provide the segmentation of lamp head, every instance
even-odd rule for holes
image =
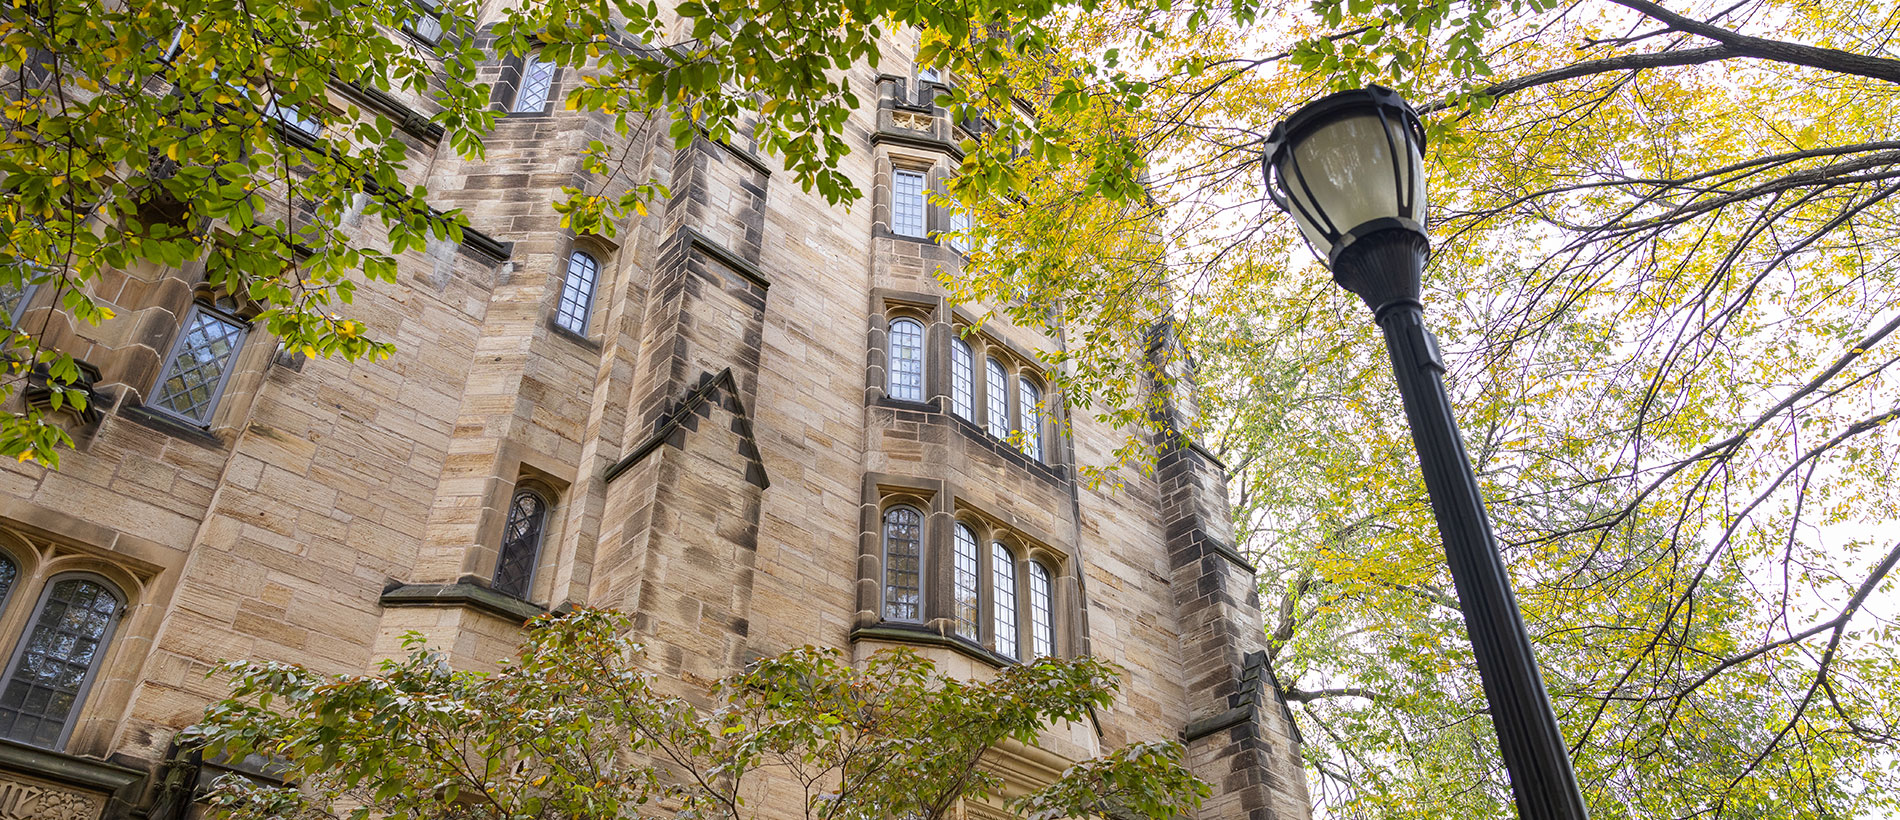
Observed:
[[[1343,252],[1364,237],[1396,230],[1425,238],[1426,190],[1422,159],[1426,136],[1418,116],[1396,92],[1376,85],[1358,90],[1335,93],[1304,106],[1272,130],[1265,148],[1262,167],[1269,198],[1293,216],[1315,251],[1335,270]]]

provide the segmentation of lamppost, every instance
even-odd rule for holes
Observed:
[[[1416,113],[1392,90],[1375,86],[1329,95],[1300,109],[1273,130],[1265,150],[1263,170],[1270,199],[1293,215],[1304,235],[1332,270],[1336,283],[1365,300],[1383,331],[1441,536],[1520,818],[1527,820],[1586,820],[1587,813],[1518,608],[1441,378],[1444,368],[1435,339],[1422,322],[1421,277],[1429,246],[1424,228],[1426,196],[1422,157],[1425,133]]]

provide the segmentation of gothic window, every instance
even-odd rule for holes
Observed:
[[[972,349],[968,342],[962,339],[953,339],[951,343],[951,370],[952,382],[951,389],[952,409],[955,414],[967,420],[975,421],[974,396],[974,358]]]
[[[973,640],[980,640],[979,603],[979,551],[977,538],[972,530],[966,525],[960,523],[955,526],[953,581],[955,631],[957,635]]]
[[[520,78],[519,89],[511,110],[516,113],[544,113],[550,98],[556,69],[556,65],[533,54],[525,56]]]
[[[987,429],[990,434],[998,438],[1007,438],[1011,431],[1008,403],[1008,380],[1007,371],[998,359],[992,357],[987,360]]]
[[[899,506],[888,510],[884,517],[884,618],[893,621],[921,622],[922,618],[920,582],[921,564],[921,514],[913,507]]]
[[[554,321],[558,326],[579,335],[587,335],[591,306],[596,290],[599,273],[599,262],[587,252],[575,250],[570,256]]]
[[[941,76],[938,70],[932,67],[926,66],[918,68],[918,81],[920,85],[927,83],[942,84]]]
[[[1029,607],[1032,657],[1041,657],[1053,655],[1055,645],[1053,587],[1050,571],[1039,561],[1032,561],[1028,564],[1029,574]]]
[[[523,489],[516,492],[511,503],[506,521],[492,586],[493,590],[525,600],[531,594],[533,577],[544,537],[547,501],[533,490]]]
[[[166,361],[155,389],[152,406],[201,426],[208,425],[246,336],[247,325],[207,304],[200,302],[193,305]]]
[[[1019,398],[1022,438],[1021,447],[1024,454],[1037,461],[1041,461],[1043,457],[1041,435],[1040,390],[1027,378],[1019,378],[1020,394]]]
[[[891,322],[889,333],[889,395],[893,398],[914,401],[924,401],[924,335],[922,325],[913,319],[902,318]]]
[[[922,238],[926,236],[925,209],[925,174],[919,170],[895,169],[893,173],[892,231],[898,235]]]
[[[1014,557],[1009,548],[1000,542],[994,542],[992,555],[993,583],[992,598],[993,604],[995,652],[1009,658],[1019,658],[1016,571]]]
[[[0,686],[0,737],[44,748],[59,748],[66,742],[81,704],[103,657],[124,602],[116,591],[90,576],[56,576],[48,584]]]

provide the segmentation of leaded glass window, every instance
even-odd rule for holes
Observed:
[[[519,598],[527,599],[532,589],[532,581],[542,545],[547,505],[544,498],[532,490],[523,489],[517,491],[513,497],[506,522],[492,587],[496,591]]]
[[[152,403],[155,407],[201,425],[208,424],[246,336],[246,325],[198,302],[191,309],[161,373]]]
[[[577,250],[571,253],[555,318],[557,325],[576,334],[585,335],[588,328],[591,306],[597,286],[599,271],[599,263],[592,255]]]
[[[921,561],[921,515],[915,508],[900,506],[889,509],[884,515],[884,616],[886,620],[918,622],[922,620],[920,581]]]
[[[953,339],[951,344],[952,408],[956,415],[975,422],[974,397],[973,353],[971,346],[963,339]]]
[[[1041,562],[1033,561],[1028,564],[1029,572],[1029,608],[1033,657],[1049,656],[1054,654],[1055,636],[1053,614],[1053,586],[1050,572]]]
[[[29,282],[22,287],[18,287],[8,284],[0,284],[0,319],[4,319],[7,327],[18,327],[21,318],[38,284]],[[30,274],[32,269],[22,268],[23,274]]]
[[[900,236],[926,237],[925,208],[925,174],[919,171],[896,169],[893,174],[892,231]]]
[[[1041,431],[1042,414],[1039,406],[1041,399],[1039,390],[1028,378],[1021,378],[1019,382],[1020,395],[1019,400],[1022,436],[1021,448],[1024,454],[1037,461],[1041,461],[1043,457]]]
[[[987,428],[990,434],[999,438],[1007,438],[1011,431],[1008,403],[1008,374],[1001,362],[995,358],[988,358],[987,363]]]
[[[950,228],[951,232],[947,237],[948,244],[958,252],[967,253],[969,249],[969,242],[968,237],[964,235],[971,227],[971,220],[968,213],[959,208],[952,211],[950,217]]]
[[[18,574],[18,564],[8,555],[0,551],[0,609],[4,608],[5,603],[9,600],[11,590],[17,580]]]
[[[114,591],[89,577],[56,577],[48,586],[0,690],[0,737],[44,748],[60,748],[69,734],[74,718],[105,650],[123,604]]]
[[[1001,542],[994,542],[992,559],[993,567],[993,592],[995,651],[1007,657],[1014,658],[1019,657],[1016,570],[1013,553]]]
[[[440,12],[434,0],[416,0],[420,11],[410,22],[409,29],[419,40],[432,45],[438,43],[443,33],[443,27],[440,18]]]
[[[277,119],[285,125],[310,137],[321,136],[323,126],[320,119],[306,114],[298,107],[281,103],[273,99],[266,104],[265,111],[266,115]]]
[[[955,526],[953,573],[954,614],[955,630],[958,635],[975,640],[979,639],[979,553],[978,542],[972,530],[966,525],[960,523]]]
[[[541,59],[536,55],[529,55],[525,59],[521,74],[519,90],[516,96],[512,111],[518,113],[543,113],[550,98],[556,67],[553,63]]]
[[[904,317],[890,323],[889,338],[889,393],[892,398],[914,401],[924,401],[924,362],[923,329],[921,323]]]

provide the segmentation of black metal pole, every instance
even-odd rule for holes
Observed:
[[[1444,369],[1435,341],[1424,326],[1419,284],[1427,248],[1424,236],[1394,229],[1364,237],[1343,248],[1333,267],[1337,282],[1366,300],[1383,331],[1441,536],[1520,818],[1524,820],[1586,820],[1587,814],[1561,734],[1503,563],[1441,377]]]

